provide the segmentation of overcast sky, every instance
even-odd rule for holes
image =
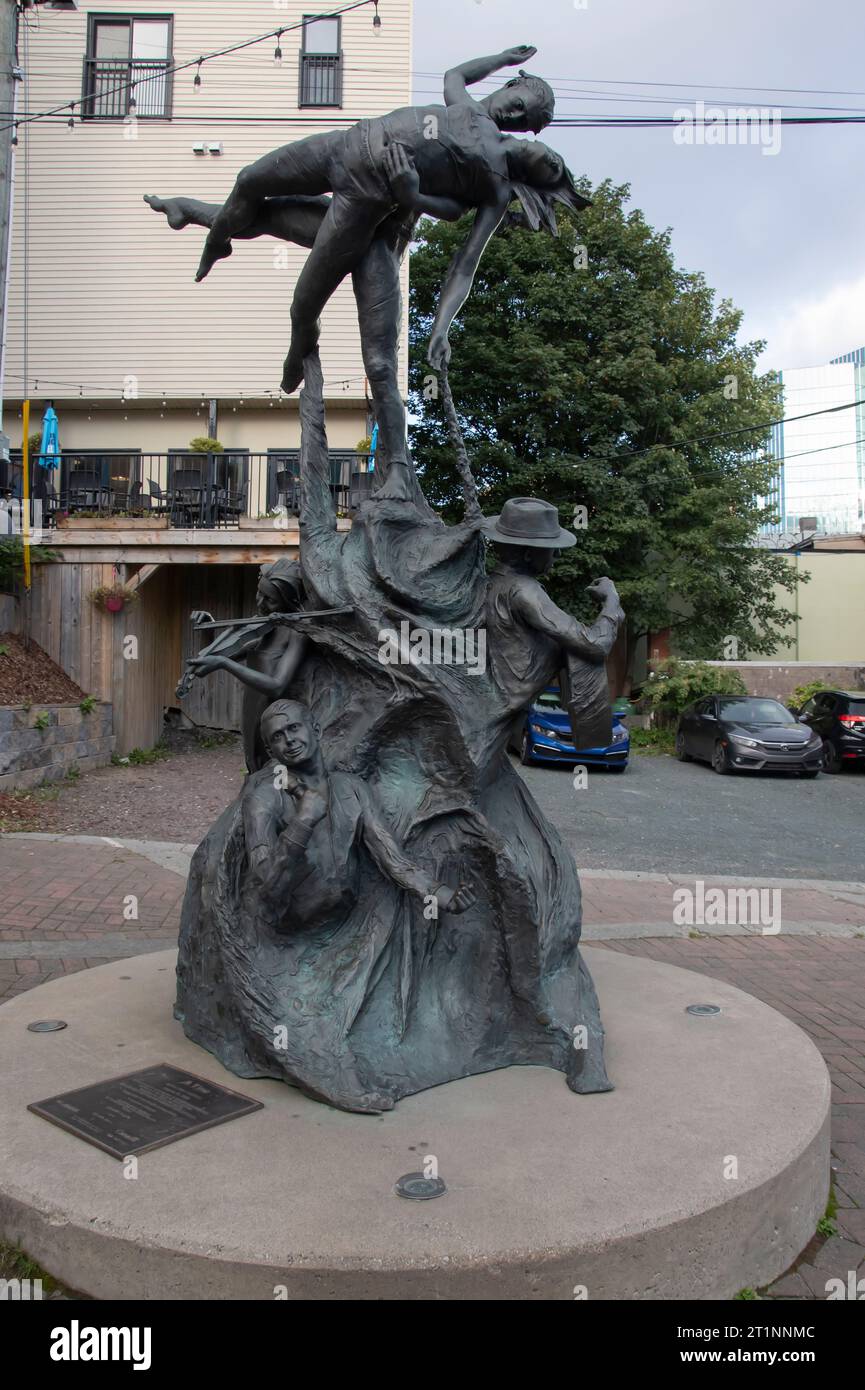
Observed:
[[[742,337],[768,341],[762,367],[788,368],[822,363],[865,343],[865,240],[863,232],[865,125],[765,127],[763,139],[781,144],[773,155],[758,145],[677,145],[671,129],[550,129],[543,137],[564,155],[575,174],[631,184],[632,201],[656,228],[671,227],[674,256],[683,268],[703,271],[710,285],[745,311]],[[539,49],[528,68],[548,78],[557,93],[558,114],[667,115],[700,99],[714,106],[755,105],[790,115],[832,114],[830,107],[865,115],[865,0],[575,0],[415,0],[414,75],[416,101],[434,101],[444,69],[461,61],[527,42]]]

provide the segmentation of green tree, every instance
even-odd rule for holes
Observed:
[[[591,579],[605,573],[616,579],[628,617],[629,672],[640,636],[672,626],[677,653],[709,659],[724,657],[723,639],[736,636],[741,652],[771,652],[794,614],[778,603],[776,585],[792,590],[796,578],[784,559],[753,546],[752,538],[773,510],[756,499],[767,494],[774,468],[765,455],[766,423],[781,414],[781,392],[773,375],[758,375],[755,362],[763,344],[736,341],[742,315],[727,299],[718,302],[702,276],[675,267],[668,232],[653,231],[639,211],[625,209],[630,189],[605,182],[592,193],[593,205],[576,219],[561,215],[559,239],[511,226],[503,230],[488,247],[471,296],[452,332],[452,388],[486,512],[496,512],[509,495],[539,495],[559,506],[563,526],[578,523],[578,545],[562,554],[549,585],[558,603],[581,616],[595,611],[584,591]],[[468,219],[456,224],[423,222],[411,264],[410,350],[414,448],[428,496],[450,520],[460,515],[458,483],[441,406],[425,355],[440,288],[452,255],[467,233]]]

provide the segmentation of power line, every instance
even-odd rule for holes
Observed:
[[[608,463],[649,453],[656,449],[664,449],[676,452],[699,444],[739,435],[757,433],[767,434],[776,426],[843,411],[865,404],[865,398],[860,398],[844,405],[832,407],[799,415],[724,431],[717,432],[672,443],[659,442],[643,448],[601,457],[596,456],[591,462]]]
[[[700,127],[780,125],[850,125],[865,124],[865,114],[849,116],[775,117],[771,116],[744,119],[735,115],[725,116],[722,121],[711,117],[698,117],[690,115],[684,120],[674,117],[650,117],[622,116],[598,117],[594,112],[552,120],[552,126],[560,128],[596,128],[623,129],[684,127],[689,128]]]
[[[865,97],[865,91],[859,90],[831,89],[806,89],[791,87],[772,87],[760,85],[744,86],[728,83],[708,83],[700,81],[668,82],[639,81],[619,78],[610,79],[570,76],[547,76],[546,79],[550,84],[571,85],[582,83],[604,86],[614,85],[659,88],[680,88],[686,86],[702,87],[713,90],[726,90],[748,92],[788,93],[808,95],[853,96]],[[420,70],[412,70],[412,76],[427,78],[443,79],[443,73]],[[491,77],[481,81],[484,82],[496,80]]]
[[[853,447],[865,443],[865,437],[857,437],[856,439],[829,446],[822,446],[812,449],[801,451],[791,454],[785,453],[779,456],[769,455],[772,463],[782,467],[788,460],[839,449]]]

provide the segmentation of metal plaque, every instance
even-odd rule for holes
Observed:
[[[262,1108],[263,1104],[169,1064],[160,1064],[55,1096],[27,1106],[32,1112],[121,1160],[131,1155],[141,1154]]]

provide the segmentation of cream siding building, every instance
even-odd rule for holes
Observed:
[[[274,63],[275,39],[204,63],[197,92],[194,67],[166,77],[159,66],[166,55],[174,65],[340,7],[322,0],[178,0],[152,8],[103,0],[80,0],[77,10],[29,12],[20,51],[27,78],[19,106],[35,113],[76,99],[72,130],[68,112],[21,127],[16,155],[15,215],[5,367],[6,428],[15,446],[21,442],[20,404],[26,382],[36,428],[45,403],[54,400],[64,450],[168,453],[207,433],[211,401],[217,402],[217,436],[226,448],[257,455],[299,447],[297,398],[280,398],[278,387],[289,338],[289,305],[305,252],[274,241],[240,242],[200,286],[193,283],[204,234],[198,227],[175,232],[143,202],[143,194],[184,195],[220,203],[242,167],[279,144],[404,105],[411,100],[411,0],[380,0],[381,27],[376,35],[371,4],[346,12],[338,22],[283,32],[281,65]],[[369,432],[364,375],[352,288],[346,281],[324,313],[322,347],[331,449],[350,450]],[[249,459],[247,512],[261,516],[273,499],[273,461]],[[113,74],[131,71],[139,80],[131,115]],[[300,105],[302,79],[306,98],[339,99],[342,105]],[[305,39],[307,51],[326,50],[321,60],[302,59]],[[400,373],[406,390],[405,331]]]

